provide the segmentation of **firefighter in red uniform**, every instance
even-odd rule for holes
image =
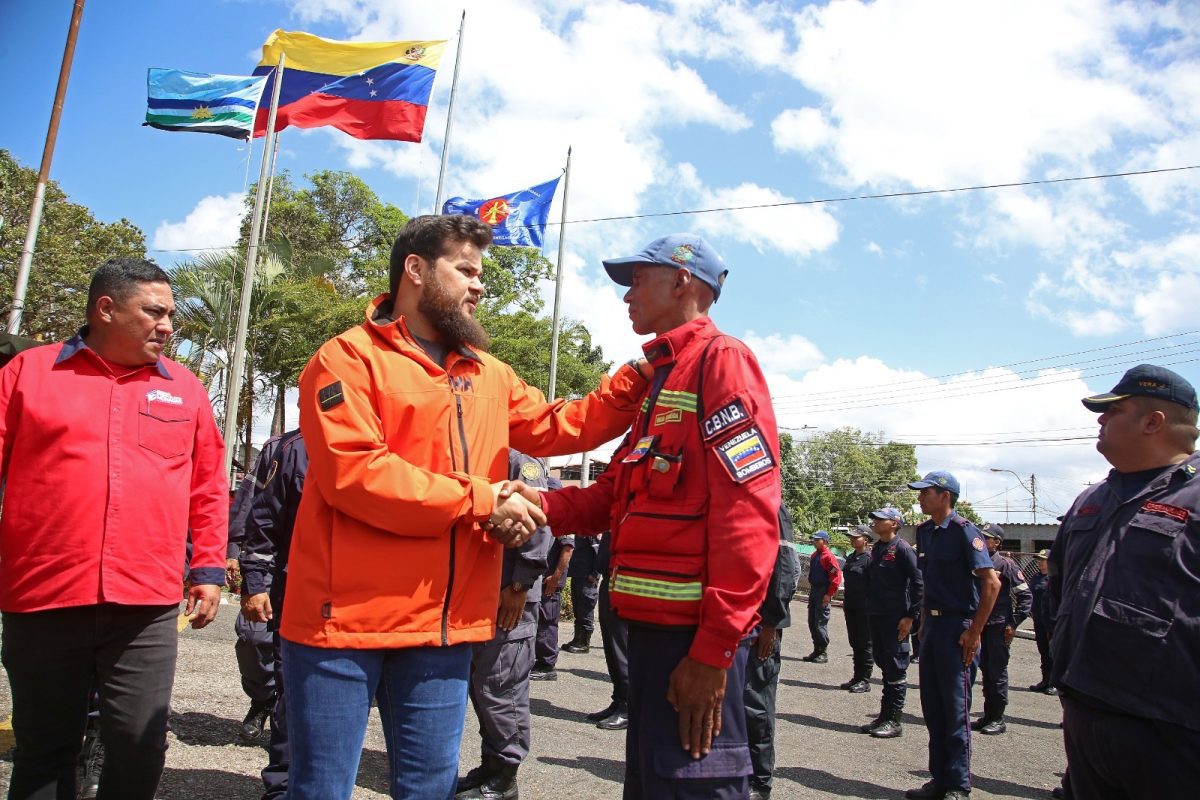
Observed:
[[[743,343],[720,332],[706,313],[718,296],[727,273],[723,260],[704,240],[692,235],[672,235],[657,240],[636,256],[603,262],[612,279],[630,288],[625,297],[635,333],[656,335],[643,349],[654,371],[646,400],[608,470],[592,486],[542,494],[518,488],[529,500],[541,503],[555,533],[593,533],[612,528],[613,542],[609,579],[613,611],[630,624],[629,663],[630,690],[624,798],[746,798],[751,769],[742,693],[750,641],[778,549],[778,512],[781,499],[776,423],[767,387],[755,357]]]

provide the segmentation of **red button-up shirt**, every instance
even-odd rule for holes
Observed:
[[[0,479],[6,481],[0,527],[0,611],[21,612],[104,603],[151,605],[177,603],[181,597],[188,530],[192,533],[191,579],[196,583],[223,584],[228,514],[227,481],[223,472],[223,445],[206,391],[198,379],[183,366],[164,358],[144,368],[119,367],[103,360],[78,335],[64,344],[39,347],[21,353],[0,371]]]

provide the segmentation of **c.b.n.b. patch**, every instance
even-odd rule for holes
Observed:
[[[733,430],[751,422],[751,417],[741,399],[736,398],[707,416],[702,423],[702,433],[705,441],[711,441],[725,432]]]
[[[717,445],[714,449],[724,467],[734,481],[738,483],[744,483],[758,475],[776,468],[776,462],[761,433],[755,425]]]
[[[319,390],[318,398],[320,407],[322,411],[329,411],[344,402],[344,398],[341,381],[335,381],[335,382]]]

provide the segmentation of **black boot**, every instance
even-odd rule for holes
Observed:
[[[561,646],[561,651],[577,654],[585,654],[590,652],[590,633],[584,632],[577,632],[571,641]]]
[[[898,737],[902,735],[901,717],[902,713],[902,709],[894,708],[889,710],[882,723],[869,733],[874,738],[879,738],[888,739]]]
[[[483,755],[479,766],[472,769],[464,776],[458,779],[456,790],[456,797],[464,796],[483,785],[504,766],[504,763],[492,756]]]
[[[812,663],[827,663],[828,659],[824,650],[814,650],[814,651],[800,660]]]
[[[984,707],[982,716],[976,719],[971,723],[970,728],[973,731],[980,731],[994,719],[994,701],[990,698],[985,697],[984,702]]]
[[[518,764],[503,764],[498,771],[492,777],[476,790],[477,794],[469,794],[468,797],[484,800],[518,800],[519,796],[517,781]]]
[[[1005,704],[1001,702],[997,702],[992,710],[990,717],[987,722],[978,729],[980,733],[987,735],[998,735],[1006,732],[1006,726],[1003,716],[1004,716]]]
[[[860,727],[859,729],[861,733],[869,734],[886,720],[888,716],[888,710],[885,704],[881,704],[881,709],[877,717],[869,723]]]

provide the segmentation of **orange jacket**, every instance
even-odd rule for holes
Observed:
[[[370,303],[367,321],[323,344],[304,370],[300,383],[300,425],[311,460],[293,534],[281,635],[309,646],[360,649],[442,645],[491,639],[497,610],[502,547],[485,537],[479,525],[493,511],[492,483],[507,478],[509,445],[536,456],[558,455],[591,449],[620,435],[630,424],[647,385],[636,369],[625,366],[582,400],[550,402],[516,376],[512,368],[489,355],[464,349],[448,356],[445,369],[433,362],[409,333],[403,319],[384,325],[373,321],[378,306],[391,300],[385,295]]]

